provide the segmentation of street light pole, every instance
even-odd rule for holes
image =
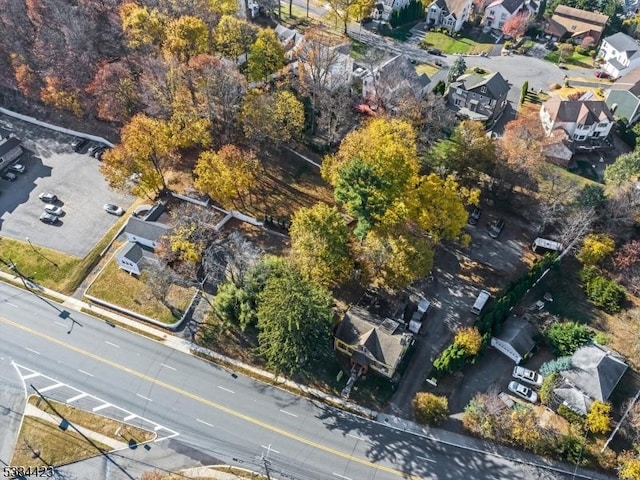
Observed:
[[[26,237],[26,240],[33,251],[38,255],[43,258],[54,266],[54,267],[59,268],[58,264],[53,261],[44,255],[37,249],[35,247],[32,243],[29,237]]]

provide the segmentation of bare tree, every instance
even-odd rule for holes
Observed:
[[[609,232],[617,236],[624,236],[630,234],[633,226],[640,218],[640,190],[631,182],[616,189],[614,195],[608,199],[606,212],[604,216],[605,222],[605,229]]]
[[[595,219],[595,212],[593,208],[576,208],[571,210],[563,216],[561,221],[558,226],[558,234],[560,242],[566,245],[578,241],[588,233]]]
[[[338,131],[350,124],[354,116],[352,107],[353,99],[350,86],[346,84],[342,84],[331,90],[322,90],[318,96],[318,108],[319,114],[317,119],[317,123],[320,130],[326,133],[330,144],[336,141],[340,136]]]
[[[204,277],[209,285],[215,285],[227,278],[236,285],[240,286],[244,284],[247,272],[256,266],[263,252],[238,232],[234,232],[225,237],[219,237],[211,243],[203,255],[202,264]]]

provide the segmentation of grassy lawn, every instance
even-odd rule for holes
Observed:
[[[570,68],[572,67],[579,68],[593,68],[593,59],[588,55],[583,55],[578,53],[574,51],[571,56],[568,57],[563,60],[566,65]],[[546,60],[557,64],[560,60],[560,55],[559,51],[552,51],[547,54],[544,58]]]
[[[465,54],[475,54],[490,50],[493,46],[493,44],[487,43],[480,43],[468,38],[454,38],[442,33],[436,32],[428,32],[423,41],[423,45],[441,50],[444,54],[454,54],[458,53]]]
[[[428,63],[423,63],[425,64],[420,64],[416,66],[416,72],[419,74],[425,74],[430,78],[438,72],[441,69],[435,65]]]
[[[368,45],[355,39],[351,39],[351,49],[350,53],[351,57],[356,60],[360,60],[364,59],[365,55],[369,49]]]
[[[553,91],[554,95],[566,100],[571,95],[578,93],[582,93],[591,92],[593,95],[595,100],[604,100],[605,97],[603,88],[597,87],[573,86],[568,86]]]
[[[95,456],[100,454],[98,448],[104,451],[109,451],[110,447],[95,441],[91,445],[79,434],[69,429],[63,431],[58,426],[38,418],[25,416],[18,437],[12,459],[9,464],[17,466],[31,467],[52,465],[56,466],[63,465]],[[39,453],[39,457],[35,455],[34,451]]]
[[[42,286],[67,294],[72,294],[99,260],[99,256],[118,230],[126,220],[126,216],[122,216],[116,223],[102,238],[84,258],[75,257],[53,250],[37,246],[33,246],[41,255],[36,254],[27,243],[4,237],[0,239],[0,252],[2,252],[2,258],[15,263],[20,272]],[[3,270],[9,271],[4,265],[0,265]]]
[[[83,410],[52,400],[48,401],[53,407],[36,395],[29,396],[28,402],[43,411],[52,415],[58,415],[73,424],[80,427],[84,427],[113,439],[120,441],[128,441],[133,440],[137,443],[141,443],[153,440],[157,435],[153,432],[148,431],[107,417],[102,416]],[[120,435],[115,435],[115,432],[121,427]],[[54,408],[58,413],[54,413]]]
[[[165,323],[172,323],[177,320],[168,307],[159,300],[145,283],[145,272],[138,278],[127,273],[118,267],[117,262],[114,260],[109,262],[89,290],[89,294],[114,304]],[[195,291],[193,288],[185,288],[174,285],[170,288],[165,300],[168,304],[182,312],[186,309]]]

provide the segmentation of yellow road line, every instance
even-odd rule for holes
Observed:
[[[4,323],[61,346],[89,358],[164,388],[230,415],[311,447],[356,463],[403,478],[407,478],[411,480],[420,480],[419,476],[410,475],[386,466],[376,464],[369,461],[323,445],[264,422],[260,420],[229,408],[159,380],[77,347],[71,345],[31,328],[12,321],[0,316],[0,322]]]

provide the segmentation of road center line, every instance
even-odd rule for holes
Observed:
[[[196,421],[202,424],[206,425],[210,427],[214,427],[214,425],[212,424],[197,418],[196,417]]]
[[[346,480],[353,480],[349,477],[347,477],[334,472],[331,474],[339,478]]]
[[[37,355],[39,355],[41,354],[37,351],[27,347],[25,347],[26,350],[31,352]]]
[[[149,398],[137,393],[136,396],[137,396],[141,398],[150,402],[154,401],[153,400]]]
[[[231,390],[221,386],[218,386],[218,388],[227,392],[234,394],[235,392]]]
[[[280,408],[280,412],[287,415],[297,418],[297,415],[286,411],[281,409]]]
[[[88,376],[94,377],[94,375],[90,373],[80,369],[78,369],[79,372],[84,374]]]
[[[301,436],[256,418],[220,404],[166,382],[157,379],[131,368],[88,351],[46,334],[34,328],[29,327],[0,316],[0,322],[38,337],[88,358],[178,394],[202,404],[287,438],[317,449],[335,456],[376,470],[385,472],[406,480],[420,480],[418,477],[387,466],[372,462],[364,458],[358,457],[330,446],[321,444],[313,440]],[[104,406],[96,407],[92,410],[107,408],[111,404],[105,404]]]
[[[120,346],[111,342],[107,341],[105,341],[105,343],[116,348],[120,348]]]
[[[161,363],[161,366],[169,369],[172,370],[176,371],[176,368],[170,366],[163,363]]]
[[[420,456],[419,455],[415,457],[432,463],[437,463],[437,461],[432,459],[426,458],[428,457]]]

